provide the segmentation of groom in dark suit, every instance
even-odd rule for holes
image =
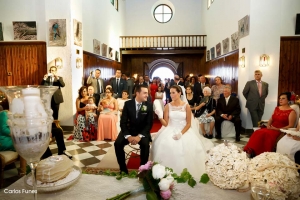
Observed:
[[[151,141],[150,131],[152,127],[153,121],[153,105],[147,101],[148,93],[148,87],[144,85],[137,85],[135,93],[135,99],[130,100],[125,102],[122,113],[120,122],[121,130],[114,144],[117,160],[120,167],[120,171],[122,172],[128,173],[125,161],[125,157],[124,146],[130,143],[131,145],[140,144],[140,165],[143,165],[147,163],[149,156],[149,144],[152,140]]]
[[[262,74],[261,70],[256,70],[254,75],[255,79],[256,80],[248,81],[246,84],[243,90],[243,94],[247,101],[246,103],[246,107],[249,111],[251,116],[253,127],[257,127],[258,126],[258,122],[261,121],[264,112],[265,102],[265,98],[267,97],[268,93],[268,83],[265,82],[261,80]]]
[[[239,101],[239,99],[234,96],[231,96],[231,87],[227,85],[226,85],[223,92],[224,96],[219,98],[218,101],[216,111],[217,111],[215,121],[215,126],[217,134],[216,137],[217,139],[221,139],[221,125],[224,120],[226,120],[230,121],[234,123],[236,134],[236,141],[240,141],[241,122],[240,115],[241,111]]]

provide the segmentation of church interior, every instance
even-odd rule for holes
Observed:
[[[87,92],[89,76],[100,68],[103,89],[113,81],[119,71],[138,82],[140,77],[148,76],[151,81],[159,77],[164,88],[168,78],[173,79],[176,74],[185,81],[194,77],[196,83],[201,76],[206,77],[206,86],[211,87],[216,84],[216,76],[222,80],[222,84],[229,87],[239,101],[241,128],[238,140],[233,133],[223,137],[241,149],[245,147],[258,125],[254,127],[244,92],[245,85],[254,79],[257,70],[262,74],[261,80],[269,85],[265,99],[262,120],[268,120],[273,116],[274,108],[281,105],[279,95],[285,92],[291,92],[293,98],[291,102],[297,106],[294,122],[298,122],[299,118],[300,92],[299,76],[300,72],[300,0],[265,0],[261,1],[245,0],[115,0],[0,0],[0,87],[27,85],[40,85],[54,65],[58,77],[62,77],[64,82],[59,89],[63,98],[58,111],[58,117],[54,120],[56,128],[63,130],[63,138],[66,148],[67,156],[71,157],[73,163],[83,171],[95,169],[118,169],[119,165],[115,159],[114,139],[84,141],[72,140],[74,130],[78,121],[78,109],[77,100],[81,97],[80,90],[85,85]],[[16,199],[17,194],[7,194],[4,188],[23,187],[20,178],[20,170],[23,161],[17,158],[10,162],[6,161],[0,150],[1,166],[1,182],[0,197],[4,199]],[[243,193],[232,190],[223,190],[211,184],[203,187],[198,180],[196,190],[203,192],[203,196],[191,193],[201,199],[255,199],[249,190]],[[139,166],[133,155],[139,154],[139,147],[126,146],[125,152],[130,152],[127,168],[137,170]],[[10,103],[4,91],[0,90],[0,104],[4,110],[8,110]],[[48,192],[42,194],[42,198],[61,198],[64,194],[64,189],[54,194]],[[120,192],[115,187],[102,196],[101,192],[95,192],[102,200]],[[155,115],[151,132],[157,132],[161,126],[159,119]],[[55,140],[50,142],[49,147],[53,155],[60,153]],[[215,137],[211,140],[216,146],[225,142]],[[74,188],[65,190],[72,195],[78,194]],[[189,199],[179,194],[181,187],[176,194],[179,199]],[[165,105],[169,100],[165,93],[162,99]],[[297,145],[298,151],[300,150],[300,133]],[[115,185],[119,184],[106,177],[102,180],[112,181]],[[131,199],[145,199],[145,196],[138,196]],[[95,180],[85,178],[86,183]],[[125,179],[124,185],[132,183]],[[96,197],[89,193],[88,199]],[[112,186],[103,184],[100,188]],[[236,129],[231,125],[231,131]],[[214,188],[218,188],[214,195]]]

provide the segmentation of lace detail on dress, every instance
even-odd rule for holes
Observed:
[[[186,110],[186,106],[188,103],[183,104],[185,105],[179,106],[172,106],[170,102],[168,105],[169,105],[169,111],[178,111],[185,112]]]

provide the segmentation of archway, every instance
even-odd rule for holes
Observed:
[[[174,72],[169,68],[165,66],[161,65],[161,66],[156,68],[151,74],[151,77],[149,78],[153,79],[153,77],[159,77],[162,81],[164,84],[164,80],[169,78],[172,79],[174,78]]]

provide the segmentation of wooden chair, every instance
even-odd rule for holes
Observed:
[[[20,171],[19,169],[18,174],[20,177],[26,174],[26,161],[21,157],[19,157],[19,156],[17,152],[11,151],[0,151],[0,167],[1,171],[0,176],[0,188],[4,187],[3,186],[4,172],[5,165],[6,166],[17,161],[18,159],[19,158],[20,158]]]

